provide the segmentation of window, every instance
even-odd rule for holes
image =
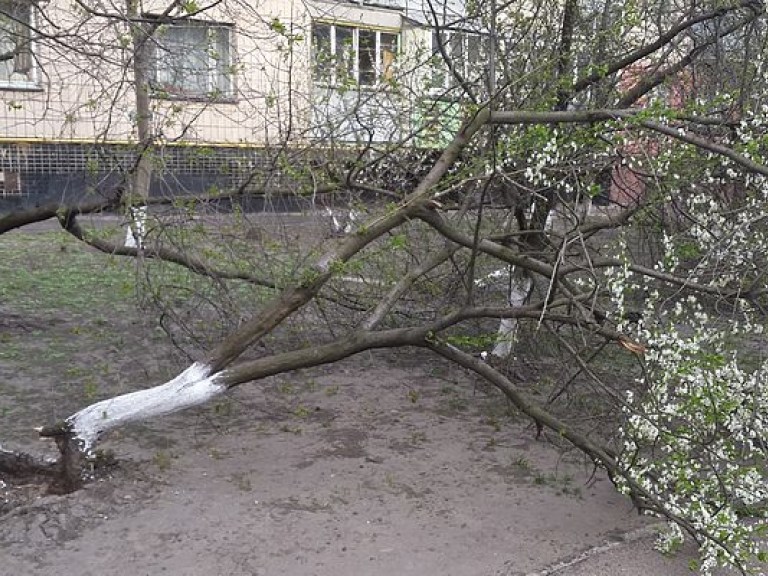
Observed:
[[[488,63],[488,38],[479,34],[460,31],[441,31],[439,38],[437,31],[432,32],[432,50],[434,66],[433,77],[433,87],[439,91],[457,86],[457,78],[449,68],[449,64],[466,81],[471,84],[487,81]],[[449,60],[447,63],[440,49],[440,41]]]
[[[154,41],[151,74],[151,84],[156,96],[188,98],[194,99],[232,97],[233,90],[231,44],[232,26],[193,21],[160,27]]]
[[[32,7],[30,3],[22,1],[0,0],[0,88],[27,88],[36,86],[33,63],[31,32],[30,28],[32,24]]]
[[[314,64],[314,77],[317,82],[336,85],[352,83],[364,86],[372,86],[383,80],[389,80],[393,78],[395,61],[398,49],[398,34],[362,28],[334,24],[314,23],[312,32]]]
[[[4,171],[0,171],[0,196],[17,195],[22,193],[21,180],[20,174],[16,172]]]

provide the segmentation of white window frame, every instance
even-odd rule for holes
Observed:
[[[235,76],[233,72],[235,27],[231,24],[211,21],[185,20],[181,22],[160,26],[152,39],[149,72],[152,95],[159,98],[186,100],[199,100],[232,101],[235,97]],[[176,33],[183,34],[182,30],[198,30],[203,29],[207,37],[208,47],[196,46],[198,62],[202,62],[201,73],[187,72],[177,63],[185,54],[172,54],[167,47],[175,48],[184,45],[184,40],[179,37],[164,41],[165,36]],[[191,89],[183,84],[184,77],[200,76],[205,84],[201,89]],[[226,57],[217,56],[216,51],[223,42],[226,46]],[[218,35],[225,34],[224,38],[214,38],[213,34]],[[169,62],[177,66],[163,66]],[[176,81],[181,76],[182,82]]]
[[[39,90],[39,82],[37,61],[35,57],[36,48],[32,31],[36,24],[36,6],[34,2],[25,0],[0,0],[0,11],[6,12],[7,8],[15,5],[20,6],[24,6],[28,11],[28,22],[22,25],[27,27],[28,44],[27,48],[24,52],[7,61],[0,62],[0,66],[4,67],[11,66],[15,68],[17,59],[24,58],[29,58],[27,79],[15,79],[11,77],[6,80],[0,78],[0,90]],[[0,42],[0,52],[6,52],[2,47]],[[12,71],[10,77],[15,73]]]
[[[444,29],[439,31],[443,46],[451,61],[451,65],[457,69],[462,78],[471,84],[475,84],[481,76],[478,75],[478,70],[488,71],[488,61],[489,39],[487,35],[472,31]],[[432,30],[430,37],[431,51],[433,60],[432,67],[432,83],[431,92],[436,93],[443,93],[457,87],[458,82],[441,52],[438,42],[438,30]],[[477,55],[480,61],[473,61],[466,56],[470,54],[470,39],[475,39],[479,41]],[[455,42],[457,37],[461,40],[461,61],[457,59],[454,49]]]
[[[326,85],[337,87],[345,84],[348,79],[353,85],[363,88],[373,88],[387,81],[394,72],[393,67],[400,53],[401,41],[400,32],[395,29],[385,29],[328,22],[320,20],[312,22],[312,44],[311,48],[315,67],[321,58],[328,60],[323,64],[328,67],[329,74],[318,74],[317,67],[313,68],[313,77],[315,84]],[[360,32],[371,32],[375,33],[373,81],[362,81],[360,66],[361,59],[360,42]],[[342,78],[339,72],[344,66],[337,59],[337,28],[352,30],[352,59],[351,74],[349,78]],[[327,54],[319,54],[315,39],[316,29],[320,26],[327,28],[329,32],[330,46]],[[384,61],[385,44],[382,39],[382,35],[394,37],[395,45],[393,61],[387,65]]]

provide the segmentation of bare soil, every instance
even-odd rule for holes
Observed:
[[[511,409],[504,398],[469,375],[415,352],[367,353],[329,367],[301,371],[242,386],[215,404],[117,431],[102,444],[114,457],[82,491],[64,496],[46,495],[44,485],[2,478],[0,496],[0,574],[38,576],[60,574],[95,575],[378,575],[683,574],[689,555],[667,560],[650,552],[651,532],[635,532],[648,526],[602,474],[548,436],[536,437],[535,429]],[[37,440],[33,427],[64,417],[93,400],[163,382],[188,362],[140,312],[109,315],[104,309],[85,316],[66,310],[38,315],[8,300],[0,303],[0,437],[5,447],[55,455],[55,447]],[[635,552],[623,567],[614,563],[589,571],[589,549],[621,541],[628,532],[643,536],[620,546]],[[644,558],[642,571],[633,571],[632,559]]]

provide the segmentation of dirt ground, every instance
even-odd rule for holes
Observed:
[[[94,575],[314,575],[318,576],[401,575],[513,576],[538,575],[686,574],[688,552],[669,560],[652,551],[652,520],[639,517],[601,473],[596,473],[579,455],[556,446],[556,438],[535,438],[535,430],[509,407],[504,398],[469,375],[413,352],[370,352],[328,367],[293,373],[242,386],[215,404],[113,432],[103,445],[117,460],[84,489],[68,496],[46,495],[40,486],[3,479],[0,501],[0,575]],[[35,302],[25,308],[18,299],[0,302],[0,437],[5,447],[54,455],[54,446],[37,440],[33,427],[65,416],[94,399],[162,382],[185,365],[157,329],[134,315],[35,310]]]
[[[370,356],[326,371],[304,373],[237,390],[226,403],[215,408],[182,414],[117,435],[110,442],[120,461],[116,469],[75,495],[34,497],[5,514],[0,523],[3,560],[0,573],[9,575],[106,574],[253,575],[523,575],[552,566],[597,545],[613,541],[645,524],[600,474],[596,476],[573,455],[565,457],[521,422],[497,424],[507,410],[502,398],[463,379],[427,372],[413,359]]]

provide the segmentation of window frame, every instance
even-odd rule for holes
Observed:
[[[312,74],[313,84],[338,88],[349,84],[361,89],[373,89],[387,83],[394,76],[394,66],[401,52],[401,32],[395,29],[353,25],[346,23],[321,20],[314,20],[312,25],[310,49],[313,63]],[[338,29],[351,31],[350,53],[346,55],[339,50]],[[317,39],[321,36],[316,33],[321,29],[327,31],[323,36],[328,39],[328,46],[324,51],[318,47]],[[374,41],[372,50],[361,43],[361,35],[373,34]],[[369,55],[365,68],[362,67],[365,52]],[[386,58],[385,54],[392,54],[390,62],[385,62]],[[325,69],[318,75],[318,67]],[[394,50],[384,49],[393,46],[394,41]],[[348,62],[343,60],[351,54]]]
[[[234,24],[225,22],[189,19],[169,24],[161,24],[153,34],[149,45],[148,66],[148,78],[152,97],[160,99],[209,102],[236,102],[236,76],[234,72],[236,28]],[[182,37],[175,37],[163,45],[163,37],[173,31],[182,35],[184,30],[202,29],[207,37],[206,45],[186,43]],[[197,53],[193,57],[204,63],[199,73],[195,71],[185,71],[179,60],[190,55],[193,47]],[[191,89],[176,80],[180,77],[201,77],[207,86],[205,90]],[[222,45],[226,46],[226,59],[217,58],[214,54]],[[160,67],[170,62],[176,66]],[[170,80],[162,78],[164,74],[170,76]],[[180,50],[180,54],[174,54],[173,49]],[[212,38],[212,33],[216,34],[217,38]],[[219,37],[224,33],[224,38]]]
[[[430,93],[435,94],[443,94],[458,87],[458,82],[440,51],[438,34],[442,40],[442,44],[451,60],[451,65],[457,67],[462,78],[471,84],[475,84],[488,76],[488,57],[490,48],[488,35],[476,31],[452,29],[443,29],[439,30],[432,29],[430,36],[430,48],[432,63]],[[472,53],[476,51],[477,61],[471,60]],[[482,70],[481,75],[476,74],[478,69]],[[457,52],[461,61],[457,62]],[[472,44],[472,40],[477,40],[476,44]],[[455,41],[460,38],[460,42]]]
[[[20,6],[26,9],[27,22],[20,25],[24,27],[27,46],[26,50],[21,51],[9,60],[14,68],[7,80],[0,78],[0,90],[35,91],[41,90],[39,79],[39,69],[36,57],[36,44],[32,32],[36,24],[36,3],[30,0],[0,0],[0,11],[4,5],[12,7]],[[29,58],[27,80],[15,80],[9,77],[15,73],[15,61],[21,57]],[[9,15],[11,20],[20,20],[11,13]],[[6,66],[8,61],[1,61],[0,66]]]

